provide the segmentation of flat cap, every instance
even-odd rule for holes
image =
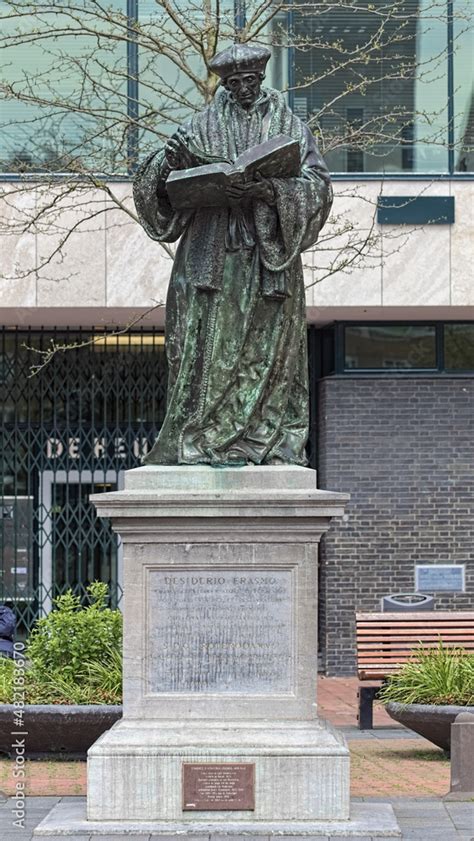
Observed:
[[[225,80],[230,75],[235,73],[252,72],[260,73],[265,71],[266,64],[271,56],[270,50],[266,47],[243,44],[234,44],[232,47],[228,48],[215,56],[209,63],[210,70]]]

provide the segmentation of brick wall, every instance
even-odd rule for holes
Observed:
[[[345,519],[334,525],[321,545],[320,596],[320,629],[324,667],[327,674],[352,674],[355,666],[354,610],[379,611],[381,596],[396,592],[413,592],[415,563],[466,563],[466,593],[436,596],[436,609],[474,609],[474,378],[395,377],[328,377],[319,383],[318,483],[321,488],[349,492],[352,496]]]

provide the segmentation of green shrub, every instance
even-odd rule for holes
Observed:
[[[14,664],[12,659],[0,657],[0,703],[9,703],[13,695],[13,680]]]
[[[378,698],[383,704],[391,701],[403,704],[438,704],[467,706],[474,705],[474,654],[462,648],[445,647],[440,643],[437,648],[431,649],[421,646],[413,657],[395,674],[390,677],[379,693]]]
[[[54,608],[52,612],[37,622],[27,641],[25,652],[27,664],[24,687],[25,702],[35,704],[121,704],[122,692],[122,617],[120,611],[107,608],[108,589],[106,583],[94,582],[88,589],[90,605],[83,608],[79,598],[70,591],[54,600]],[[13,696],[13,661],[0,658],[0,703],[11,703]]]
[[[88,587],[91,603],[88,607],[81,607],[80,598],[70,591],[54,600],[55,609],[45,617],[38,621],[27,642],[26,657],[31,663],[38,678],[51,676],[52,673],[60,672],[63,678],[75,680],[83,676],[85,663],[95,663],[108,664],[111,650],[120,650],[122,638],[122,619],[120,611],[107,608],[108,589],[106,583],[94,582]]]

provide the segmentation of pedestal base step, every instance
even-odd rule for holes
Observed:
[[[92,821],[141,821],[145,815],[150,822],[173,822],[186,825],[190,821],[224,826],[230,820],[239,825],[247,820],[258,826],[261,822],[318,821],[347,820],[349,813],[349,752],[343,736],[322,720],[294,721],[186,722],[146,720],[140,721],[123,719],[102,736],[88,751],[88,819]],[[200,807],[183,813],[183,801],[199,799],[198,791],[191,788],[185,796],[185,767],[192,765],[203,767],[227,763],[237,767],[253,766],[254,780],[246,792],[253,795],[254,808],[241,802],[236,792],[242,781],[234,781],[234,797],[224,784],[221,800],[228,803],[227,811],[208,808],[211,794],[206,787],[223,781],[202,782],[203,794]]]
[[[277,835],[288,837],[303,836],[314,837],[321,841],[325,839],[350,838],[354,841],[358,838],[400,838],[401,834],[391,805],[355,802],[351,803],[350,819],[343,821],[303,821],[271,822],[233,821],[230,814],[227,822],[195,821],[178,822],[116,821],[87,821],[86,816],[86,798],[79,798],[75,801],[59,802],[33,832],[35,838],[54,836],[74,839],[74,836],[94,836],[100,841],[101,836],[113,837],[118,841],[124,841],[131,836],[143,836],[143,841],[150,836],[163,836],[169,841],[174,836],[178,838],[184,836],[191,841],[191,836],[202,841],[223,841],[223,836],[243,836],[256,837]]]

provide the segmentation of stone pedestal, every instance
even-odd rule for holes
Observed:
[[[349,810],[349,753],[343,737],[318,718],[316,700],[317,658],[317,544],[333,518],[342,515],[348,496],[316,489],[315,471],[291,466],[230,468],[146,466],[126,473],[125,490],[92,497],[100,516],[110,517],[124,544],[124,717],[89,749],[87,816],[69,804],[59,805],[36,833],[217,833],[349,835],[398,835],[390,807]]]
[[[451,725],[451,748],[450,752],[451,766],[450,791],[443,799],[447,800],[474,800],[474,714],[469,712],[460,712]]]

